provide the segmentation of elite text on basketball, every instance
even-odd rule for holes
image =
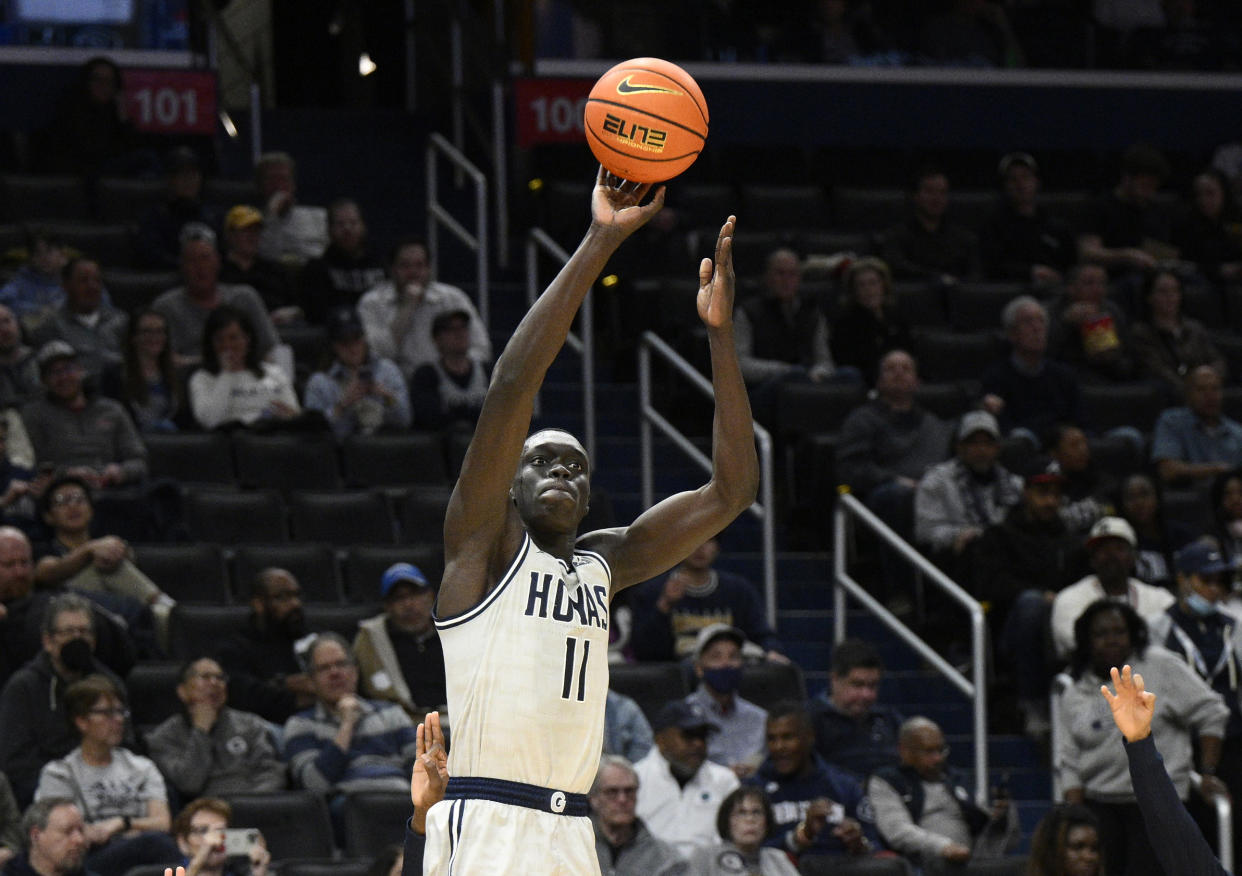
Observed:
[[[605,133],[611,134],[620,139],[628,141],[634,146],[645,151],[660,152],[664,150],[668,131],[652,128],[629,121],[609,112],[605,116],[603,127]]]

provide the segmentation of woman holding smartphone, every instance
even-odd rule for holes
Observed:
[[[267,876],[270,856],[261,833],[257,831],[229,831],[232,810],[228,803],[218,798],[204,797],[192,801],[179,813],[172,826],[172,832],[184,859],[177,872],[190,876]],[[230,848],[234,844],[226,841],[232,832],[254,837],[255,842],[244,841],[245,850]]]

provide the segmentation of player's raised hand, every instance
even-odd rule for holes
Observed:
[[[1110,673],[1117,694],[1112,694],[1107,685],[1101,685],[1101,693],[1108,702],[1115,722],[1127,741],[1135,742],[1149,736],[1156,698],[1155,694],[1145,691],[1144,682],[1140,674],[1133,673],[1131,668],[1127,663],[1120,671],[1113,666]]]
[[[621,235],[623,240],[651,219],[664,206],[665,188],[661,185],[647,204],[642,203],[653,186],[649,183],[643,184],[627,181],[608,172],[600,166],[592,199],[592,219],[596,226]]]
[[[416,755],[411,778],[411,799],[414,807],[413,826],[417,832],[425,832],[426,815],[431,806],[443,799],[448,781],[447,758],[439,713],[434,711],[427,714],[423,722],[418,725],[416,733]]]
[[[714,259],[704,258],[700,264],[699,273],[700,286],[697,297],[697,307],[700,318],[709,328],[719,328],[731,323],[734,300],[735,276],[732,258],[732,248],[736,217],[731,215],[721,228],[716,244]]]

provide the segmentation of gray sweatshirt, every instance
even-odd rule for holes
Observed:
[[[1087,669],[1079,679],[1061,694],[1054,763],[1063,789],[1083,788],[1088,799],[1110,803],[1135,801],[1123,740],[1113,721],[1109,707],[1100,690],[1103,680]],[[1183,800],[1189,795],[1189,774],[1193,766],[1192,737],[1213,736],[1222,738],[1229,712],[1222,699],[1177,656],[1153,644],[1141,659],[1132,655],[1128,662],[1150,687],[1159,691],[1151,732],[1164,757],[1168,773]]]
[[[222,709],[210,733],[205,733],[193,727],[184,715],[173,715],[146,735],[149,753],[162,772],[180,793],[187,796],[220,796],[232,793],[277,791],[287,788],[286,767],[278,758],[270,737],[269,725],[256,715],[227,708]]]

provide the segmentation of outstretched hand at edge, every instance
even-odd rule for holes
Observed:
[[[1120,671],[1114,666],[1111,670],[1111,677],[1117,694],[1112,693],[1106,684],[1101,686],[1101,692],[1109,704],[1115,723],[1127,741],[1136,742],[1150,735],[1156,695],[1145,690],[1142,675],[1133,672],[1128,663]]]
[[[425,833],[426,816],[429,809],[443,799],[448,781],[447,756],[438,712],[429,712],[416,729],[416,755],[411,778],[411,798],[414,809],[412,827],[417,833]]]
[[[700,286],[697,297],[697,308],[701,321],[710,328],[720,328],[731,323],[734,302],[735,276],[732,258],[732,248],[736,222],[736,217],[731,215],[720,229],[713,259],[705,257],[700,264],[699,273]]]

